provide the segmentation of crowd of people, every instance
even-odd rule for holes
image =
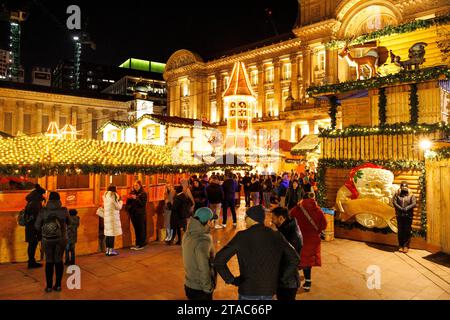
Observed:
[[[194,175],[187,179],[182,179],[177,187],[167,182],[164,200],[164,222],[167,244],[181,245],[185,272],[185,292],[189,300],[212,300],[218,273],[225,282],[238,287],[239,300],[272,299],[274,295],[280,300],[294,300],[300,286],[306,291],[311,290],[312,280],[311,275],[313,266],[321,266],[321,234],[327,224],[324,213],[315,200],[316,184],[313,173],[295,174],[284,173],[280,176],[250,174],[246,172],[243,176],[227,172],[223,174]],[[65,254],[65,265],[75,264],[77,233],[80,222],[77,211],[63,207],[58,192],[50,192],[46,200],[47,192],[39,184],[26,196],[27,205],[25,209],[25,234],[28,245],[28,268],[43,267],[35,259],[36,249],[40,240],[45,253],[46,292],[61,291],[61,283],[64,269],[63,260]],[[115,237],[122,234],[120,211],[126,209],[134,228],[136,243],[131,250],[142,250],[146,244],[146,206],[148,199],[141,182],[136,180],[125,202],[121,199],[115,186],[109,186],[103,196],[102,215],[107,256],[118,256],[114,243]],[[409,244],[411,212],[416,204],[414,196],[410,194],[406,183],[402,183],[401,188],[393,201],[399,221],[399,241],[402,252],[407,251]],[[241,191],[243,191],[246,210],[245,219],[246,229],[237,233],[216,255],[210,230],[226,228],[230,212],[233,227],[237,226],[236,208],[240,206]],[[240,275],[234,276],[226,264],[235,254],[238,258]],[[303,271],[305,283],[301,284],[299,270]],[[269,210],[271,214],[271,223],[265,219]]]

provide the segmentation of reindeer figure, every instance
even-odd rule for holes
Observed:
[[[364,56],[360,57],[353,57],[351,54],[347,43],[343,50],[339,54],[339,58],[343,59],[344,58],[346,59],[349,66],[355,66],[357,74],[357,80],[361,80],[362,67],[366,66],[370,69],[369,78],[376,76],[376,67],[383,65],[386,61],[387,57],[387,49],[384,47],[378,47],[370,49]]]

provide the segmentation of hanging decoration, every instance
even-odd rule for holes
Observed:
[[[331,129],[335,130],[337,123],[337,114],[338,104],[338,100],[336,96],[330,96],[329,99],[330,106],[329,111],[328,113],[331,119]]]
[[[425,68],[417,70],[406,71],[388,75],[383,77],[377,77],[364,80],[350,81],[334,84],[319,86],[311,86],[306,89],[307,95],[314,96],[328,94],[333,94],[347,92],[355,90],[366,90],[403,83],[418,83],[436,79],[450,79],[450,68],[445,65],[440,66]]]
[[[417,91],[417,84],[413,83],[415,84],[411,84],[411,88],[409,97],[410,113],[410,125],[415,127],[418,123],[419,119],[419,101]]]
[[[412,70],[413,65],[415,70],[419,70],[419,66],[425,62],[425,47],[428,44],[424,42],[418,42],[413,45],[409,50],[408,60],[401,61],[401,57],[395,55],[390,49],[391,62],[400,67],[404,70]]]
[[[379,38],[396,34],[400,34],[412,32],[419,29],[424,29],[429,28],[435,26],[446,24],[450,22],[450,14],[448,14],[425,20],[415,20],[401,25],[395,26],[389,25],[379,30],[353,38],[348,38],[337,40],[332,40],[324,44],[327,49],[334,49],[343,48],[346,44],[350,45],[354,45],[361,44],[371,41],[379,39]]]
[[[378,109],[379,115],[379,123],[380,127],[385,127],[386,125],[387,120],[386,111],[387,103],[386,88],[380,88],[379,91]]]

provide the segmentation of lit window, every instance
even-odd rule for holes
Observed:
[[[251,73],[251,83],[254,87],[255,86],[258,84],[258,70],[252,70]]]
[[[289,80],[291,77],[291,63],[284,63],[283,66],[283,80]]]
[[[286,99],[288,98],[289,94],[289,90],[283,90],[282,95],[282,100],[283,110],[285,109],[286,105]]]
[[[272,93],[270,93],[266,95],[266,106],[267,116],[273,116],[274,114],[274,94]]]
[[[229,76],[225,76],[224,79],[224,87],[225,89],[228,88],[229,80]]]
[[[265,77],[266,83],[272,83],[274,79],[274,68],[272,67],[267,67],[265,71]]]
[[[182,96],[185,97],[189,96],[189,87],[187,83],[188,82],[183,82],[182,87]]]
[[[320,71],[324,71],[325,69],[325,51],[324,53],[323,51],[318,54],[318,67]]]
[[[217,81],[216,79],[212,79],[210,83],[210,92],[211,94],[215,94],[217,89]]]
[[[214,100],[212,103],[211,101],[211,111],[210,115],[211,113],[210,119],[211,117],[211,122],[213,122],[213,123],[218,121],[217,118],[217,104]]]

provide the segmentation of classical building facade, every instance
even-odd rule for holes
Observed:
[[[339,51],[335,48],[326,47],[325,43],[338,39],[351,38],[381,29],[388,25],[398,25],[419,19],[428,19],[436,16],[448,14],[450,6],[446,0],[381,0],[377,1],[355,0],[299,0],[297,20],[291,34],[286,36],[284,40],[272,43],[270,41],[264,46],[205,62],[198,54],[182,49],[175,52],[167,62],[164,76],[168,86],[169,115],[200,119],[218,124],[224,132],[226,128],[227,113],[222,96],[227,87],[234,62],[243,62],[247,69],[252,87],[257,99],[256,107],[253,113],[253,129],[280,129],[280,139],[296,142],[306,134],[317,133],[320,127],[328,127],[330,123],[328,101],[318,100],[308,96],[306,89],[313,85],[321,85],[341,82],[354,79],[356,72],[355,67],[348,66],[346,61],[338,58]],[[352,56],[361,56],[368,45],[378,45],[374,43],[351,47]],[[339,109],[337,127],[342,127],[342,115]]]
[[[129,107],[129,98],[125,97],[101,95],[78,95],[40,86],[31,86],[16,84],[9,84],[5,82],[0,86],[0,131],[13,136],[20,134],[36,136],[46,132],[50,122],[56,122],[60,129],[67,124],[73,125],[79,132],[78,138],[93,139],[101,139],[102,135],[96,131],[106,122],[110,120],[126,120]]]

